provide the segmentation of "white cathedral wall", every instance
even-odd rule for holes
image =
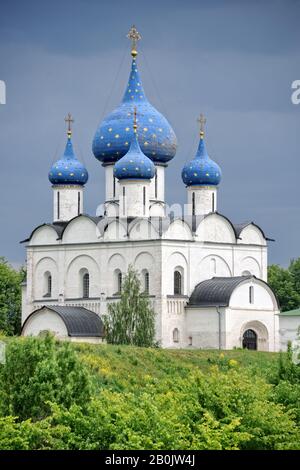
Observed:
[[[190,308],[186,307],[186,343],[183,347],[191,346],[198,349],[218,349],[220,344],[221,349],[225,349],[226,340],[225,339],[224,324],[225,318],[224,309],[220,309],[220,315],[215,307],[199,308]],[[222,332],[219,335],[219,326]]]
[[[126,272],[130,263],[135,265],[139,271],[148,268],[150,276],[150,291],[157,314],[157,338],[161,340],[163,346],[178,347],[172,340],[172,330],[177,327],[180,331],[180,346],[185,336],[184,307],[187,301],[187,297],[172,298],[174,291],[174,270],[178,268],[183,273],[183,294],[188,297],[197,283],[214,276],[241,275],[243,269],[252,267],[244,262],[249,258],[259,265],[266,259],[266,247],[238,245],[231,243],[224,243],[178,240],[178,238],[188,237],[188,228],[177,220],[169,232],[169,240],[157,240],[158,234],[154,228],[148,229],[149,222],[145,220],[134,223],[131,227],[130,235],[133,239],[124,241],[126,234],[124,226],[120,232],[120,238],[112,238],[117,231],[115,221],[110,225],[103,238],[97,238],[96,225],[87,217],[80,217],[71,222],[64,235],[63,242],[58,241],[56,246],[50,244],[46,246],[29,246],[27,254],[28,269],[27,278],[26,309],[23,315],[23,319],[41,304],[42,296],[41,279],[45,270],[53,271],[53,300],[72,304],[65,299],[79,299],[76,305],[81,304],[97,313],[104,313],[106,309],[104,298],[113,296],[116,292],[116,271]],[[80,269],[87,269],[90,273],[90,296],[96,298],[92,303],[81,298]],[[142,240],[146,232],[151,233],[152,240]],[[48,230],[49,236],[52,240],[52,230]],[[231,230],[224,224],[225,230]],[[266,271],[266,264],[261,270]]]
[[[278,312],[269,310],[255,309],[242,309],[244,308],[234,309],[228,308],[226,311],[226,338],[225,349],[232,349],[236,347],[242,347],[242,343],[243,333],[248,329],[254,330],[258,336],[258,350],[263,351],[279,351],[279,331]]]

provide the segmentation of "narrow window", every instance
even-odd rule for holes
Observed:
[[[90,274],[86,273],[83,276],[83,298],[89,298],[89,286],[90,282],[89,275]]]
[[[123,214],[125,217],[125,187],[123,187]]]
[[[158,184],[158,180],[157,171],[156,169],[155,178],[155,197],[157,200],[157,194]]]
[[[47,282],[47,296],[51,297],[52,291],[52,276],[50,275],[48,275]]]
[[[144,292],[145,294],[149,294],[149,272],[147,271],[145,271],[144,276]]]
[[[122,274],[120,271],[117,276],[118,288],[118,293],[121,293],[122,291]]]
[[[252,304],[254,303],[254,290],[253,286],[250,286],[249,289],[249,303]]]
[[[60,219],[60,193],[58,190],[57,195],[57,219]]]
[[[113,177],[113,198],[115,198],[116,192],[116,179],[117,178]]]
[[[181,295],[182,293],[182,276],[180,272],[176,270],[174,273],[174,295]]]
[[[195,194],[193,191],[192,196],[192,215],[195,215]]]
[[[214,275],[216,274],[216,260],[215,258],[211,258],[211,274]]]
[[[178,343],[179,341],[179,332],[178,328],[175,328],[173,331],[173,341],[174,343]]]
[[[78,214],[79,216],[81,212],[80,208],[81,210],[81,203],[80,192],[78,192]]]
[[[192,346],[192,336],[189,336],[189,346]]]
[[[212,193],[212,212],[215,212],[215,195],[216,194]]]
[[[143,187],[143,215],[145,215],[146,209],[146,189],[147,188]]]

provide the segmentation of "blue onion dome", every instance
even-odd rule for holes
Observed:
[[[194,158],[189,162],[184,165],[182,172],[182,179],[186,186],[201,185],[212,185],[216,186],[220,183],[222,174],[219,165],[211,159],[208,155],[204,139],[204,133],[202,130],[200,133],[200,140],[197,152]]]
[[[137,65],[136,59],[137,51],[133,48],[132,53],[133,59],[128,84],[126,88],[122,102],[114,111],[105,118],[96,131],[93,142],[93,152],[96,158],[105,164],[116,162],[127,153],[133,134],[132,126],[133,108],[137,107],[139,129],[138,130],[138,139],[142,152],[154,162],[162,163],[166,163],[172,159],[175,155],[177,147],[177,140],[174,132],[171,126],[163,115],[152,106],[147,99],[143,88]]]
[[[127,153],[119,160],[115,163],[114,168],[114,175],[117,179],[121,180],[128,179],[138,179],[149,180],[154,177],[155,173],[155,168],[153,163],[142,151],[139,144],[137,136],[137,130],[136,119],[133,128],[133,135],[129,149]]]
[[[73,145],[71,139],[71,132],[69,129],[68,133],[68,137],[64,153],[62,157],[57,161],[53,164],[49,172],[48,177],[50,182],[55,185],[71,185],[69,184],[78,185],[83,185],[87,182],[88,178],[88,173],[86,169],[82,163],[78,160],[75,154],[73,149]]]

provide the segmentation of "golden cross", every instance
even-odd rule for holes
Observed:
[[[206,119],[204,115],[201,113],[199,118],[197,120],[200,124],[200,135],[203,136],[204,136],[204,127],[206,123]]]
[[[66,118],[65,117],[65,122],[68,123],[68,134],[71,134],[72,131],[71,126],[73,122],[74,124],[74,119],[72,117],[70,113],[69,112]]]
[[[136,49],[137,43],[142,38],[140,34],[137,30],[135,26],[136,25],[133,25],[130,30],[128,34],[127,33],[127,38],[131,40],[132,41],[131,52],[132,57],[134,58],[136,57],[138,53]]]

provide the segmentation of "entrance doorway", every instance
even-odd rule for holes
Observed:
[[[244,349],[255,350],[257,350],[257,334],[252,329],[248,329],[244,332],[243,336],[243,340],[242,344]]]

